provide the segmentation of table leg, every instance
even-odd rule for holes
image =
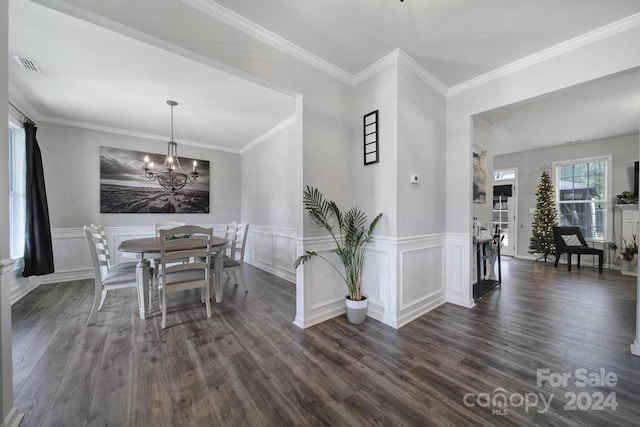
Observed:
[[[149,268],[150,262],[145,259],[140,259],[136,265],[136,276],[138,297],[140,318],[145,321],[146,315],[149,305]]]
[[[222,297],[223,268],[224,250],[221,250],[215,253],[214,264],[215,278],[215,295],[216,303],[221,303],[223,298]]]
[[[151,313],[153,309],[152,301],[153,297],[153,293],[155,289],[158,289],[158,273],[159,269],[160,261],[159,259],[153,259],[153,267],[152,276],[149,288],[148,295],[148,299],[149,303],[148,308],[148,312]]]

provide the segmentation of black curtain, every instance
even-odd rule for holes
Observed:
[[[47,200],[42,162],[41,152],[36,139],[36,126],[31,123],[25,123],[26,163],[26,199],[24,264],[23,277],[48,274],[54,272],[54,265],[51,234]]]

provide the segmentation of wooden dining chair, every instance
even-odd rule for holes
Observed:
[[[177,227],[186,225],[186,223],[177,221],[160,221],[154,223],[155,238],[160,236],[160,230],[165,229],[169,229]],[[160,259],[152,259],[152,265],[156,268],[153,272],[152,278],[153,284],[149,289],[149,299],[151,305],[153,289],[156,288],[159,292],[158,285],[158,276],[160,268]],[[184,260],[178,260],[175,262],[181,262]],[[160,304],[161,307],[161,301]]]
[[[158,285],[160,289],[162,318],[161,327],[165,330],[169,294],[189,289],[201,289],[200,299],[204,296],[206,307],[207,317],[211,317],[210,294],[209,285],[210,279],[211,241],[213,234],[213,229],[190,225],[166,229],[160,229],[159,233],[161,250],[160,273],[158,280]]]
[[[230,251],[229,255],[225,255],[223,259],[223,272],[229,275],[233,274],[235,285],[240,284],[244,292],[248,292],[245,279],[243,267],[244,265],[244,257],[249,226],[249,224],[245,222],[239,224],[232,233],[232,237],[230,241]],[[212,270],[214,270],[214,262],[211,265]],[[239,272],[239,281],[238,278],[237,272]]]
[[[228,244],[226,248],[225,249],[225,255],[227,256],[231,256],[232,247],[238,225],[237,221],[232,221],[226,225],[225,234],[225,240],[227,240]]]
[[[97,227],[85,226],[84,230],[92,262],[94,275],[94,302],[89,316],[87,321],[87,325],[93,324],[96,320],[97,312],[101,310],[105,300],[108,291],[126,288],[137,288],[138,305],[140,305],[140,299],[142,290],[138,288],[135,269],[120,269],[110,268],[101,230]]]
[[[187,224],[183,222],[173,221],[162,221],[154,223],[155,234],[156,238],[160,236],[159,232],[163,229],[168,229],[186,225]]]
[[[137,263],[137,261],[117,263],[113,262],[109,248],[105,229],[103,225],[95,224],[91,224],[91,226],[99,231],[102,240],[102,244],[104,251],[104,257],[106,258],[107,266],[108,271],[135,270]]]

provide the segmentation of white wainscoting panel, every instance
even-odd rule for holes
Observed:
[[[7,259],[2,261],[0,271],[0,281],[3,287],[8,287],[10,290],[11,298],[11,304],[13,304],[37,287],[37,284],[35,278],[22,278],[21,275],[24,265],[23,259]]]
[[[152,237],[155,236],[155,226],[146,226],[124,227],[120,226],[118,227],[105,227],[110,254],[113,263],[131,262],[133,258],[136,258],[136,255],[131,253],[124,253],[117,250],[118,247],[123,241],[131,239]]]
[[[295,283],[296,279],[296,273],[293,268],[293,264],[295,260],[296,249],[295,238],[295,229],[291,228],[275,227],[251,224],[249,228],[249,232],[247,244],[247,248],[245,252],[245,262],[255,266],[291,282]]]
[[[444,280],[445,274],[444,265],[445,235],[430,235],[398,239],[378,237],[368,246],[363,280],[364,292],[369,299],[369,316],[390,326],[398,328],[446,302]],[[347,291],[344,283],[336,271],[321,259],[314,259],[304,266],[303,274],[304,282],[301,289],[299,284],[297,289],[299,302],[302,298],[303,309],[298,306],[295,324],[303,328],[308,327],[344,313],[345,309],[343,298]],[[333,241],[326,238],[310,238],[299,242],[298,252],[302,254],[306,250],[315,251],[324,255],[332,255],[328,253],[334,246]]]
[[[445,238],[444,234],[415,236],[398,239],[398,245],[397,249],[399,262],[398,269],[398,300],[397,314],[394,327],[399,328],[414,320],[446,302],[445,284],[444,280],[445,272]]]
[[[446,236],[446,266],[445,270],[446,298],[448,302],[465,307],[470,308],[475,307],[470,274],[471,270],[472,242],[469,234],[461,233],[448,233]]]
[[[444,290],[443,273],[444,273],[442,268],[444,264],[443,247],[438,247],[434,248],[424,248],[401,252],[401,281],[403,285],[401,289],[400,308],[404,310],[436,293],[440,293]]]
[[[55,272],[52,276],[55,276],[55,282],[69,281],[70,280],[58,280],[61,273],[76,273],[84,270],[91,269],[91,259],[88,250],[85,234],[83,228],[68,228],[64,229],[51,229]],[[49,284],[54,282],[48,280]]]
[[[395,245],[384,241],[377,241],[368,246],[367,250],[363,276],[363,292],[369,300],[369,315],[379,321],[386,322],[393,317],[395,307],[392,303],[393,299],[391,290],[392,278],[395,277]]]
[[[298,281],[296,289],[297,297],[297,306],[295,324],[302,328],[306,328],[340,315],[345,312],[344,296],[346,295],[346,286],[338,273],[325,261],[316,257],[305,264],[298,269]],[[297,253],[302,254],[307,250],[316,252],[330,259],[335,259],[335,255],[329,253],[335,246],[332,238],[322,237],[320,238],[310,238],[298,241]]]

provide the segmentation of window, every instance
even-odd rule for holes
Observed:
[[[585,159],[554,163],[556,200],[558,212],[558,221],[560,225],[578,226],[586,239],[605,240],[606,236],[609,187],[610,183],[608,166],[612,158],[608,156],[603,158]]]
[[[516,173],[516,169],[507,169],[503,170],[495,170],[493,173],[494,177],[494,181],[515,180]]]
[[[9,143],[9,208],[10,242],[10,257],[15,259],[23,257],[24,251],[24,244],[26,185],[25,135],[22,127],[10,122],[8,139]]]

